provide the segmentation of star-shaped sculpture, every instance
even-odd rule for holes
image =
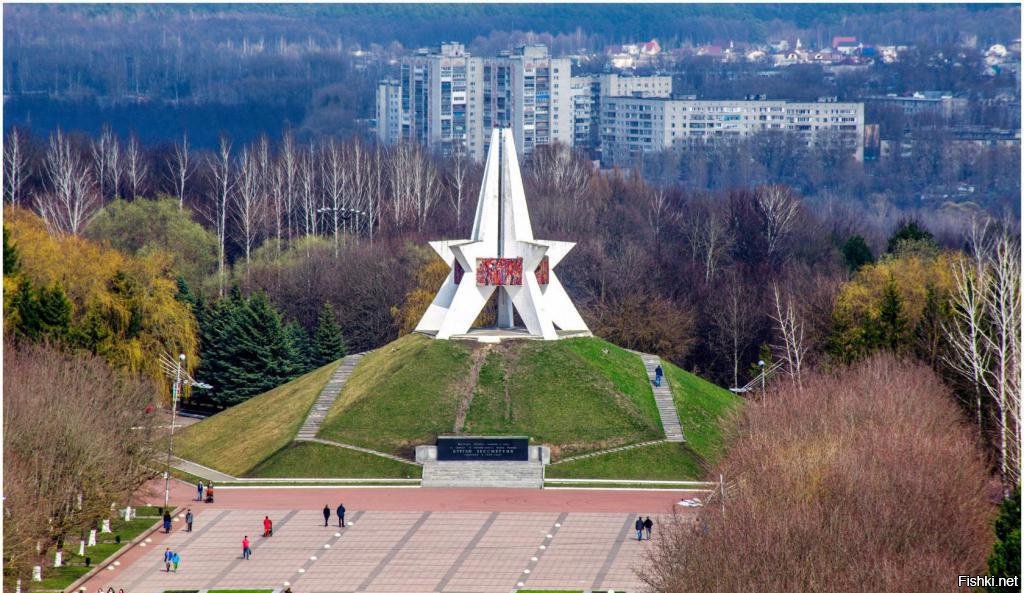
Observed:
[[[433,335],[440,340],[469,334],[471,326],[493,293],[498,290],[498,329],[515,328],[513,311],[517,312],[529,335],[549,340],[559,339],[558,329],[576,335],[591,335],[554,272],[554,268],[576,244],[571,242],[535,240],[533,236],[512,133],[509,129],[494,129],[492,135],[476,212],[471,239],[434,241],[429,244],[452,269],[417,326],[416,331]]]

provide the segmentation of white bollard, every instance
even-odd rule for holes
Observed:
[[[89,534],[88,539],[87,545],[91,547],[96,545],[96,530],[92,529]]]
[[[110,520],[105,518],[102,522],[101,531],[101,533],[112,533],[112,531],[110,525]]]
[[[84,539],[81,539],[78,551],[78,555],[84,557],[85,553],[85,545],[86,543]]]
[[[16,586],[15,593],[21,593],[21,579],[17,579],[16,582]]]
[[[34,566],[33,567],[32,580],[36,582],[42,582],[42,567],[38,565]]]
[[[63,552],[59,549],[55,554],[53,567],[57,568],[61,567],[63,562]]]
[[[134,520],[136,517],[137,513],[137,509],[133,508],[134,507],[129,507],[129,512],[130,516],[129,520]]]

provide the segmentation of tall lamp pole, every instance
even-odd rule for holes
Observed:
[[[167,460],[165,474],[165,487],[164,508],[166,512],[169,501],[169,483],[172,454],[173,435],[175,426],[177,403],[181,385],[181,370],[182,364],[185,360],[185,354],[181,353],[178,358],[176,366],[175,377],[172,392],[172,415],[169,433],[168,442]]]
[[[759,360],[758,365],[761,370],[761,375],[762,397],[762,401],[766,400],[765,399],[765,378],[766,373],[765,368],[765,360]]]
[[[183,386],[189,385],[195,388],[210,389],[211,385],[199,382],[192,378],[182,367],[187,355],[181,353],[174,362],[167,354],[161,355],[161,364],[166,375],[175,377],[172,389],[172,416],[169,430],[167,456],[165,474],[165,486],[164,509],[167,509],[169,502],[170,474],[172,456],[173,437],[176,420],[177,403]]]

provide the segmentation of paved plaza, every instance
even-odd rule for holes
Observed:
[[[643,569],[651,542],[636,542],[633,524],[637,512],[651,515],[661,525],[679,492],[493,491],[438,491],[425,489],[295,490],[222,490],[226,504],[194,505],[194,531],[186,534],[183,521],[175,521],[171,534],[153,533],[147,545],[134,547],[113,570],[105,570],[85,584],[87,593],[108,585],[132,593],[161,593],[167,590],[227,588],[283,588],[287,582],[296,593],[392,592],[397,593],[506,593],[521,588],[555,588],[639,591],[640,583],[635,571]],[[330,527],[323,527],[322,505],[307,504],[303,510],[282,509],[282,500],[309,502],[306,497],[324,500],[344,494],[350,525],[342,530],[333,515]],[[162,556],[166,546],[178,552],[182,559],[177,573],[164,573]],[[464,507],[490,506],[493,510],[448,510],[432,501],[450,501],[453,497]],[[261,538],[263,516],[269,515],[274,522],[274,537]],[[248,534],[253,552],[251,560],[241,560],[241,538]],[[586,505],[588,497],[599,510],[567,510],[568,506]],[[601,510],[616,505],[631,508],[634,512]],[[416,510],[393,510],[403,504]],[[379,499],[380,503],[355,504]],[[259,508],[260,499],[270,504]]]

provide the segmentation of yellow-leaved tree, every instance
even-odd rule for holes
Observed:
[[[950,263],[956,254],[942,252],[935,254],[906,253],[902,255],[888,256],[875,263],[862,266],[852,278],[841,287],[833,311],[832,353],[839,359],[847,362],[859,359],[881,348],[897,350],[911,346],[915,339],[915,335],[933,324],[932,316],[940,315],[948,302],[953,283]]]
[[[63,338],[71,345],[87,349],[106,358],[115,367],[150,376],[167,385],[158,359],[162,353],[185,353],[189,370],[197,363],[198,341],[196,320],[188,305],[176,299],[177,287],[171,256],[159,251],[152,251],[143,256],[134,257],[74,235],[51,236],[39,217],[25,209],[6,207],[4,225],[19,256],[18,276],[4,279],[5,296],[10,297],[25,280],[37,287],[60,286],[71,305],[70,327]],[[5,306],[5,329],[11,331],[10,322],[17,322],[16,312]]]

